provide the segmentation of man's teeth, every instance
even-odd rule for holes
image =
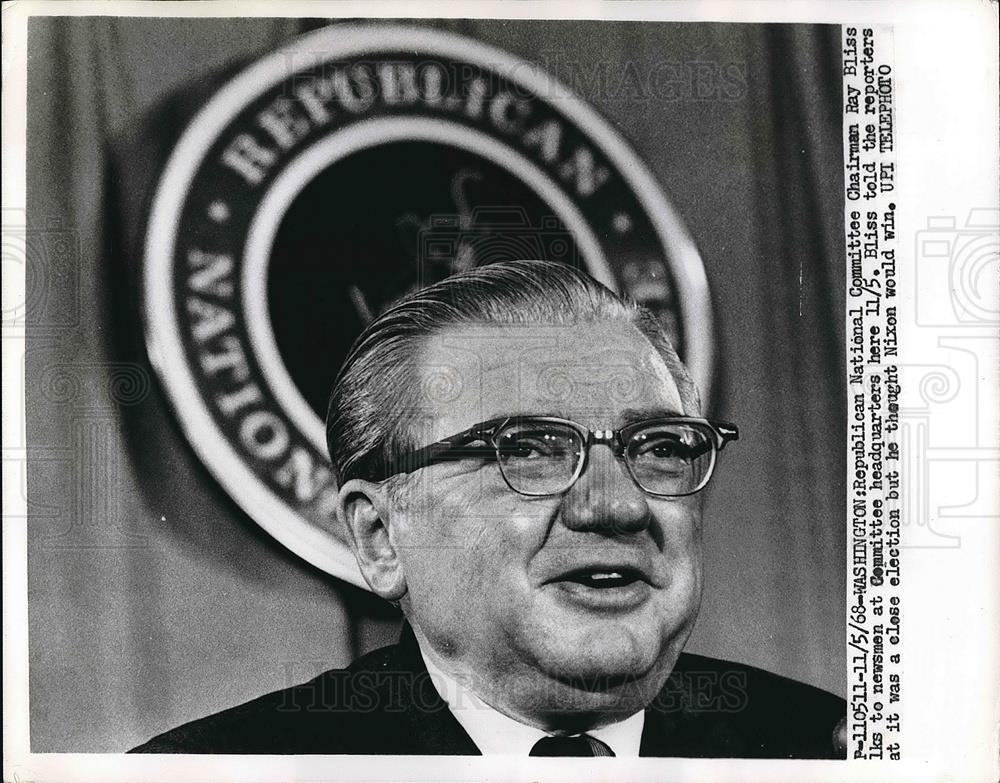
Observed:
[[[603,588],[621,586],[625,585],[634,581],[636,577],[634,575],[616,571],[602,571],[600,572],[592,571],[579,573],[571,577],[570,580],[586,585]]]

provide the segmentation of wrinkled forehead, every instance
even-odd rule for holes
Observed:
[[[640,411],[682,413],[682,404],[678,388],[662,358],[647,339],[631,323],[599,322],[552,326],[526,325],[451,328],[427,339],[415,362],[413,392],[427,442],[454,434],[482,421],[506,415],[554,415],[575,420],[592,428],[617,427]]]

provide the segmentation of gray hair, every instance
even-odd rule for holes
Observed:
[[[373,320],[356,340],[343,363],[332,390],[326,421],[327,444],[335,473],[340,485],[353,478],[378,479],[379,467],[403,452],[426,444],[412,444],[405,417],[389,416],[388,408],[407,410],[408,393],[412,396],[413,368],[424,340],[451,327],[474,325],[569,325],[584,322],[608,321],[634,324],[663,359],[677,385],[685,414],[698,415],[700,404],[697,389],[655,315],[627,296],[618,295],[583,271],[567,265],[541,261],[498,262],[452,276],[409,295]]]

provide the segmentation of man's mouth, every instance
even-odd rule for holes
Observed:
[[[562,575],[557,581],[571,582],[595,589],[611,589],[623,587],[639,581],[645,581],[643,576],[638,570],[626,567],[610,568],[589,567],[575,570]]]
[[[575,609],[606,614],[632,611],[649,600],[654,590],[651,581],[643,571],[635,567],[621,564],[596,564],[574,568],[564,572],[549,581],[548,585],[559,599]]]

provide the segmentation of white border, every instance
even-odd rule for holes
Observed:
[[[265,379],[282,409],[319,451],[326,453],[325,424],[305,399],[291,377],[278,349],[267,304],[267,275],[274,239],[284,215],[297,195],[320,172],[337,161],[362,149],[402,140],[438,142],[472,152],[509,171],[530,187],[551,207],[576,238],[591,275],[614,290],[617,285],[598,240],[575,205],[543,171],[510,147],[479,131],[442,119],[411,117],[407,118],[379,118],[359,122],[307,148],[275,179],[253,217],[245,245],[242,293],[245,319],[251,346],[261,366]]]
[[[988,21],[980,0],[870,0],[861,4],[858,0],[684,0],[666,3],[661,0],[630,0],[626,4],[601,0],[420,0],[419,5],[411,0],[285,0],[278,5],[272,0],[89,0],[85,5],[77,0],[19,0],[21,20],[29,16],[113,16],[206,18],[229,17],[296,18],[300,17],[393,19],[466,18],[596,20],[752,23],[756,22],[834,24],[917,22],[932,25],[938,21],[952,23],[959,17]]]
[[[143,271],[144,314],[147,349],[187,439],[203,463],[244,511],[271,535],[302,558],[330,574],[368,589],[348,548],[333,534],[316,527],[272,493],[247,466],[217,426],[199,392],[185,356],[173,299],[174,250],[181,212],[193,179],[210,146],[240,110],[292,73],[336,59],[384,51],[412,51],[477,64],[502,74],[531,93],[541,95],[580,128],[613,164],[637,195],[668,257],[678,290],[689,370],[707,399],[714,365],[714,324],[707,280],[700,256],[687,231],[650,172],[614,129],[592,107],[536,66],[469,38],[435,30],[386,25],[378,28],[344,25],[307,34],[257,61],[220,89],[190,123],[166,163],[152,204]],[[281,361],[264,355],[278,379]],[[279,390],[288,397],[288,387]]]
[[[927,586],[911,603],[910,616],[930,628],[912,628],[915,646],[924,643],[931,659],[924,659],[918,718],[928,723],[928,741],[917,747],[925,756],[901,764],[712,760],[606,759],[600,768],[579,760],[536,759],[500,767],[488,759],[443,758],[159,756],[155,758],[105,754],[30,754],[28,747],[28,682],[25,501],[5,472],[3,497],[4,779],[57,781],[280,780],[522,780],[775,781],[929,781],[952,780],[995,781],[999,776],[997,737],[1000,714],[996,628],[1000,566],[997,529],[977,531],[975,546],[957,558],[928,562]],[[907,138],[900,148],[901,168],[910,172],[901,188],[911,200],[909,226],[900,225],[901,238],[923,227],[924,215],[961,212],[970,197],[997,200],[997,4],[916,0],[862,3],[844,0],[823,3],[707,0],[689,4],[634,2],[618,4],[520,2],[516,4],[424,0],[420,5],[349,0],[332,6],[298,1],[281,4],[281,15],[396,17],[596,18],[671,21],[804,22],[896,24],[896,64],[910,84],[899,96],[900,122]],[[3,206],[25,206],[25,144],[26,25],[29,15],[274,16],[278,7],[269,3],[242,3],[26,2],[3,5]],[[3,342],[4,456],[23,453],[23,334],[6,329]],[[7,275],[2,282],[12,296],[23,293],[24,277]],[[952,148],[978,163],[974,167],[952,166]],[[952,681],[953,669],[971,661],[975,666]],[[949,187],[923,187],[943,177]],[[995,388],[987,404],[997,407],[999,394]],[[952,111],[940,111],[954,97]],[[956,188],[962,170],[968,178]]]

